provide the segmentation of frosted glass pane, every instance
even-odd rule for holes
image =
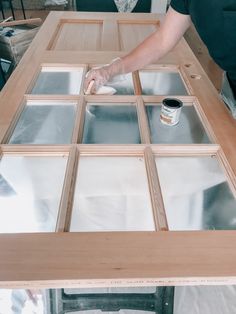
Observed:
[[[76,104],[66,103],[62,104],[54,103],[48,103],[32,102],[27,104],[20,117],[18,121],[14,131],[11,137],[9,142],[12,144],[67,144],[71,142],[71,140],[74,124],[76,108]]]
[[[55,230],[59,206],[67,161],[67,157],[45,157],[15,156],[3,155],[0,164],[0,209],[1,213],[0,222],[0,233],[31,232],[52,232]]]
[[[86,112],[84,129],[83,138],[83,143],[94,144],[106,143],[113,144],[139,144],[141,141],[139,132],[138,119],[135,105],[123,105],[119,104],[115,105],[114,104],[101,106],[101,105],[88,104],[86,108]]]
[[[83,68],[73,69],[70,70],[61,68],[60,70],[52,68],[46,68],[41,71],[31,92],[31,94],[57,94],[61,95],[66,94],[79,94],[81,86]]]
[[[142,94],[145,95],[186,95],[188,94],[183,82],[181,78],[179,73],[172,72],[163,72],[141,71],[139,72],[142,89]]]
[[[178,124],[173,126],[164,125],[160,120],[161,105],[148,104],[146,107],[146,111],[148,116],[149,124],[151,132],[151,142],[155,144],[202,144],[211,143],[202,124],[195,110],[194,106],[183,106],[181,110],[179,122]]]
[[[134,89],[132,75],[131,73],[128,74],[114,77],[114,78],[110,83],[109,81],[107,85],[113,87],[116,91],[115,95],[134,95]]]
[[[79,166],[75,191],[71,225],[70,231],[115,231],[154,230],[153,216],[149,194],[144,159],[136,157],[81,157],[79,161]]]
[[[161,188],[165,205],[168,223],[170,230],[213,230],[236,229],[236,201],[230,190],[225,177],[215,157],[160,157],[155,159],[159,175]]]

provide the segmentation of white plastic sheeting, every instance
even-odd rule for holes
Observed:
[[[184,287],[175,287],[174,308],[174,314],[232,314],[236,313],[236,286],[195,286],[191,287],[188,286]]]

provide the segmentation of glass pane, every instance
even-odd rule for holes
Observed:
[[[216,158],[210,157],[160,157],[156,158],[156,163],[159,175],[166,211],[169,228],[171,230],[183,230],[236,229],[236,201],[230,190],[224,174],[220,167]]]
[[[11,137],[9,142],[12,144],[66,144],[71,142],[71,139],[74,125],[76,106],[76,104],[70,103],[53,103],[49,102],[45,103],[41,102],[31,102],[27,104],[18,121],[15,129]]]
[[[31,232],[52,232],[55,230],[59,206],[63,184],[67,161],[67,157],[39,157],[3,155],[0,164],[0,207],[1,211],[0,224],[0,233]]]
[[[136,109],[135,105],[127,104],[126,105],[120,104],[111,104],[101,105],[89,103],[86,108],[86,112],[84,129],[83,138],[83,143],[94,144],[108,143],[115,144],[139,144],[141,141],[139,131],[138,121]]]
[[[164,72],[140,71],[139,74],[142,87],[142,94],[145,95],[188,95],[187,91],[181,78],[179,73],[173,72]]]
[[[129,74],[117,76],[110,82],[106,85],[108,85],[112,87],[117,91],[116,94],[117,95],[134,95],[134,89],[132,75],[130,72]]]
[[[36,81],[35,85],[32,90],[30,94],[57,94],[61,95],[66,94],[79,94],[81,86],[82,77],[83,69],[81,68],[73,69],[69,69],[71,70],[61,68],[59,71],[57,68],[43,68]]]
[[[161,105],[148,104],[146,107],[146,111],[148,116],[151,133],[151,142],[155,144],[200,144],[211,143],[198,116],[195,110],[194,106],[183,106],[181,110],[179,122],[178,124],[173,126],[165,125],[160,121]]]
[[[154,230],[153,216],[149,194],[144,159],[140,157],[81,157],[79,161],[79,167],[75,192],[71,226],[70,231],[119,231]]]

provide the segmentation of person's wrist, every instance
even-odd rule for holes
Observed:
[[[109,71],[110,77],[113,77],[124,73],[123,68],[123,63],[121,58],[120,57],[116,57],[118,58],[113,59],[109,65]]]

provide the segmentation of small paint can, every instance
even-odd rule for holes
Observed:
[[[177,124],[178,124],[181,111],[183,104],[180,100],[172,98],[165,98],[162,102],[161,112],[160,117],[161,122],[166,125],[173,126]]]

